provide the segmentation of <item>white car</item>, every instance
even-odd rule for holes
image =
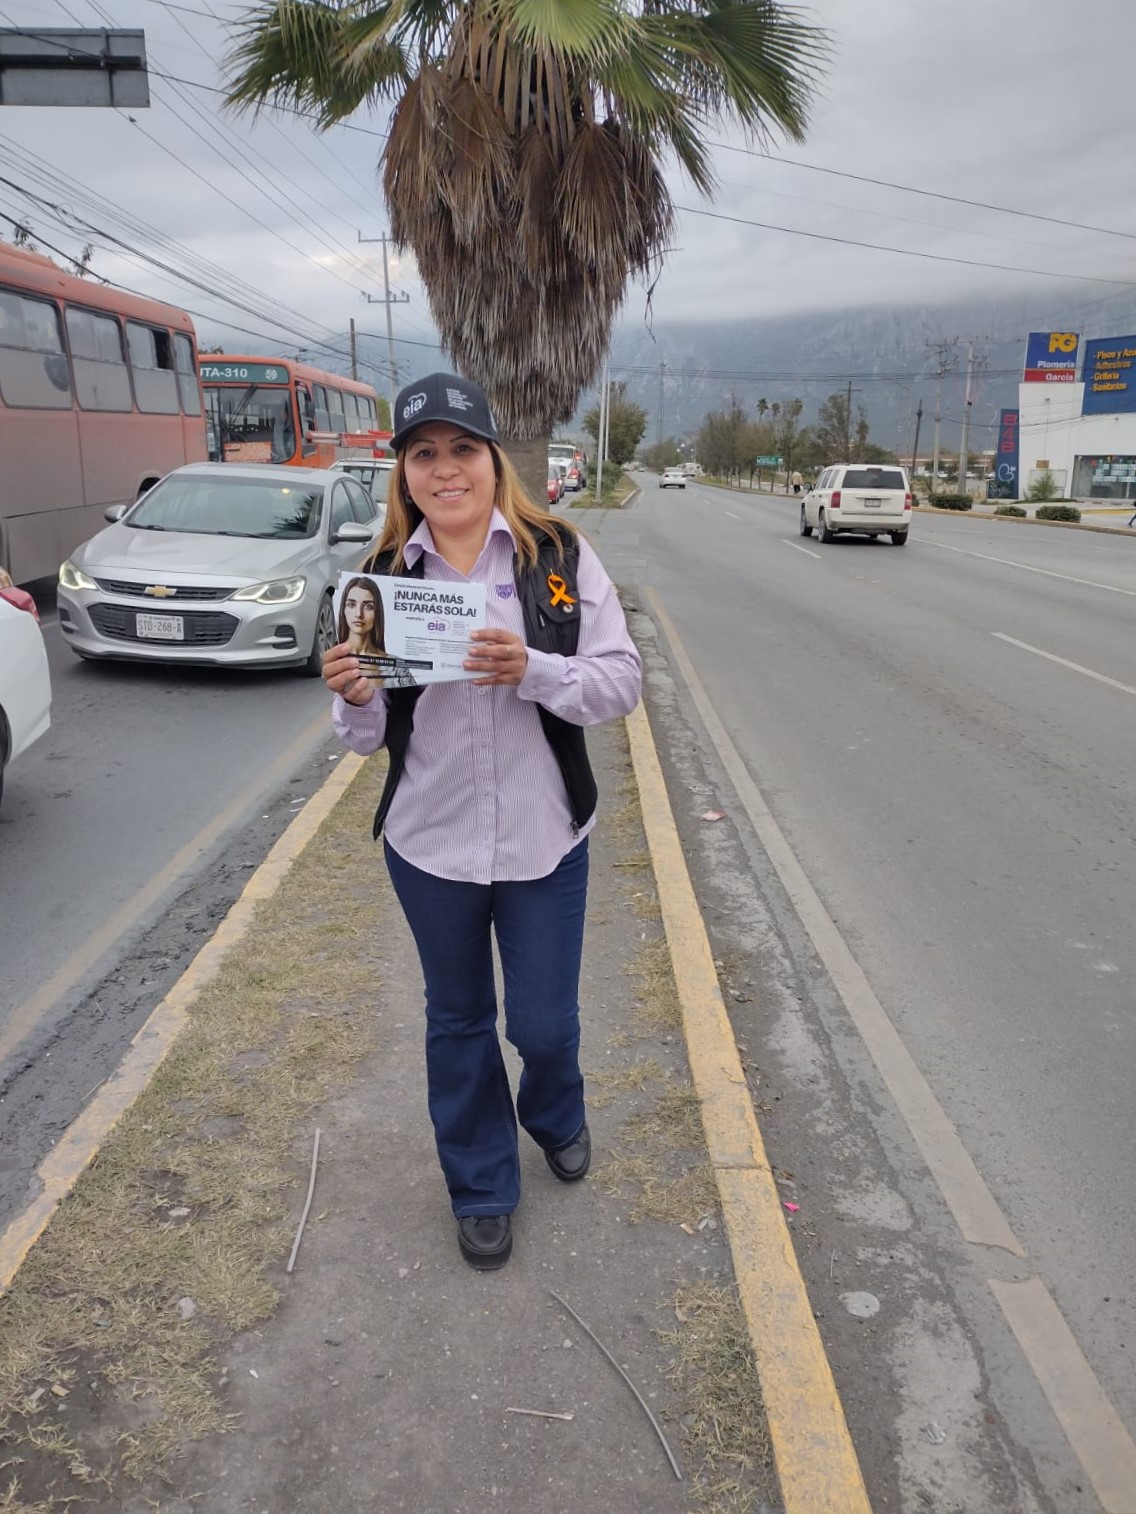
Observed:
[[[29,594],[13,586],[6,572],[0,568],[0,793],[2,797],[6,767],[49,730],[52,695],[48,660],[34,602]]]
[[[381,523],[385,518],[390,476],[394,466],[394,458],[366,458],[362,459],[341,459],[331,464],[331,471],[345,473],[362,484],[378,508],[378,517]]]
[[[873,535],[890,534],[893,544],[901,546],[907,542],[912,515],[913,498],[905,471],[897,465],[852,463],[829,466],[824,469],[804,497],[800,507],[799,532],[802,537],[811,537],[815,528],[821,542],[830,543],[840,532]]]
[[[672,466],[664,469],[660,479],[659,488],[677,487],[685,489],[686,485],[686,476],[681,466]]]

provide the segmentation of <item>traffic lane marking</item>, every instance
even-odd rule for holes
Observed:
[[[778,539],[785,545],[801,552],[817,560],[822,560],[822,555],[797,543],[787,539]]]
[[[997,556],[961,548],[927,538],[927,543],[940,549],[1015,567],[1025,571],[1131,597],[1136,597],[1136,589],[1128,589],[1046,569]]]
[[[957,1132],[895,1028],[861,968],[820,899],[722,723],[663,605],[651,589],[645,590],[652,612],[667,638],[708,733],[761,842],[834,985],[966,1240],[1001,1249],[1021,1259],[1026,1255]]]
[[[739,516],[728,510],[724,512],[726,516],[737,521],[741,521],[742,517]]]
[[[993,1278],[988,1282],[1054,1413],[1107,1514],[1132,1514],[1136,1501],[1136,1446],[1089,1364],[1058,1307],[1040,1279],[1009,1281]]]
[[[217,929],[137,1032],[123,1059],[35,1169],[41,1188],[33,1200],[12,1220],[0,1236],[0,1297],[9,1287],[25,1257],[119,1120],[145,1089],[186,1024],[193,1001],[219,971],[226,956],[247,934],[257,906],[276,892],[289,871],[363,766],[364,759],[353,754],[345,757],[289,825],[247,883]]]
[[[263,795],[286,777],[329,729],[326,712],[306,726],[301,734],[257,780],[240,791],[234,799],[177,851],[161,869],[116,910],[24,1001],[16,1006],[0,1028],[0,1067],[55,1007],[140,919],[153,907],[203,853]]]
[[[1136,688],[1074,662],[1019,640],[1002,632],[991,632],[992,636],[1002,641],[1130,695],[1136,696]]]
[[[900,1039],[809,882],[720,721],[658,597],[647,588],[652,611],[667,636],[708,731],[764,847],[813,943],[966,1237],[1026,1257],[967,1152]],[[1058,1308],[1038,1278],[1009,1283],[987,1279],[1071,1447],[1108,1514],[1133,1514],[1132,1490],[1136,1487],[1136,1448]],[[939,1162],[936,1146],[945,1141],[944,1162]]]
[[[642,703],[627,720],[632,759],[672,966],[683,1017],[684,1035],[709,1153],[719,1193],[739,1291],[757,1367],[785,1514],[871,1514],[866,1490],[841,1403],[798,1264],[714,966],[712,951],[688,872],[646,711]]]

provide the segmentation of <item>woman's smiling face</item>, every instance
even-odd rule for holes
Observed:
[[[352,633],[362,636],[367,635],[375,624],[375,608],[374,594],[358,585],[347,594],[344,604],[344,609],[346,624]]]
[[[494,506],[497,480],[492,451],[488,443],[448,422],[429,422],[415,432],[406,445],[403,464],[407,489],[432,528],[453,534],[462,534],[483,524],[486,529]]]

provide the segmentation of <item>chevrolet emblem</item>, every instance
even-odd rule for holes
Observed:
[[[148,596],[160,598],[172,597],[177,594],[177,589],[161,585],[154,585],[145,587],[144,593]]]

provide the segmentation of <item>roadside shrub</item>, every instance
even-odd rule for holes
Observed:
[[[1019,518],[1023,518],[1027,517],[1028,512],[1022,507],[1015,504],[1000,504],[995,508],[994,513],[997,516],[1007,516]]]
[[[1081,511],[1076,506],[1068,504],[1041,504],[1036,511],[1036,518],[1041,520],[1060,521],[1076,523],[1081,521]]]
[[[1061,491],[1051,471],[1047,469],[1037,475],[1031,483],[1026,497],[1032,502],[1038,503],[1054,501],[1060,498]]]
[[[972,501],[969,495],[954,493],[935,493],[930,496],[930,504],[935,508],[959,511],[968,511],[972,509]]]

